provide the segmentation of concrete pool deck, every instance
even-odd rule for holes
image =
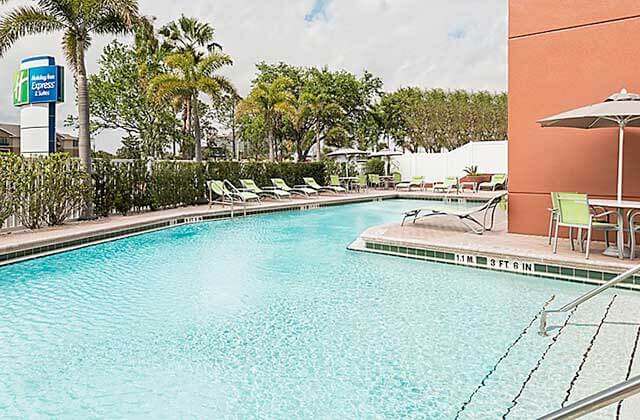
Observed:
[[[638,264],[639,260],[620,259],[602,255],[605,248],[604,242],[592,241],[590,258],[586,260],[583,253],[578,250],[572,251],[568,239],[559,239],[558,253],[554,255],[546,237],[507,233],[507,217],[505,211],[497,209],[494,229],[481,235],[474,234],[455,217],[434,217],[420,220],[414,224],[408,219],[404,226],[400,226],[401,216],[396,223],[372,227],[363,232],[358,240],[349,247],[354,250],[372,252],[489,269],[596,284],[602,283]],[[640,289],[640,276],[631,279],[622,287]]]

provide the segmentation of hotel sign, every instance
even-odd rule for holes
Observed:
[[[64,71],[62,66],[49,65],[51,66],[45,66],[22,69],[16,72],[14,80],[13,93],[13,102],[14,106],[21,106],[29,104],[64,102]]]

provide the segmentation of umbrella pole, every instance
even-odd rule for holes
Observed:
[[[620,201],[622,200],[622,188],[623,166],[623,159],[624,137],[624,125],[622,122],[619,126],[619,142],[618,161],[618,165],[617,188],[617,200]]]

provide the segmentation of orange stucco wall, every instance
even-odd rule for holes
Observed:
[[[548,224],[549,191],[576,191],[585,192],[592,196],[615,198],[617,161],[617,129],[582,130],[559,128],[542,128],[536,123],[538,119],[581,106],[601,101],[624,87],[633,92],[640,92],[640,11],[640,2],[624,0],[510,0],[509,57],[509,232],[546,235]],[[640,200],[640,130],[628,128],[625,139],[624,180],[624,195],[626,199]]]

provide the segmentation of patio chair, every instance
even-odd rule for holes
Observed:
[[[549,219],[548,240],[548,244],[551,245],[553,236],[553,230],[559,214],[559,209],[557,199],[557,192],[550,192],[551,197],[552,207],[547,209],[549,213]]]
[[[284,180],[280,178],[271,178],[271,181],[274,187],[280,190],[287,192],[291,194],[295,194],[305,196],[303,197],[308,198],[313,195],[318,196],[318,191],[312,189],[305,186],[297,186],[292,188],[288,186]]]
[[[303,177],[303,181],[305,182],[306,186],[311,188],[319,192],[319,193],[324,192],[331,192],[335,194],[340,193],[346,193],[346,189],[342,187],[328,186],[322,186],[317,183],[314,178],[310,177]]]
[[[402,176],[400,172],[395,172],[391,174],[392,178],[392,179],[386,182],[391,185],[391,186],[395,188],[396,185],[402,182]]]
[[[489,182],[483,182],[478,185],[478,192],[484,188],[489,190],[494,191],[501,188],[506,189],[507,178],[507,174],[494,174]]]
[[[457,193],[459,190],[459,185],[458,178],[454,176],[449,176],[445,178],[444,182],[434,184],[432,188],[432,192],[442,191],[448,194],[454,189]]]
[[[341,185],[340,179],[338,175],[330,175],[330,182],[329,186],[334,187],[338,187],[342,188],[342,183]]]
[[[396,190],[406,188],[410,192],[412,187],[419,187],[420,189],[424,189],[424,176],[414,176],[411,181],[404,181],[397,184],[396,184],[395,188]]]
[[[359,191],[366,190],[368,189],[367,176],[365,175],[358,175],[356,180],[354,186],[358,188]]]
[[[640,214],[640,210],[634,210],[629,212],[628,217],[629,232],[630,248],[630,259],[635,259],[636,237],[636,233],[640,232],[640,224],[636,219]]]
[[[609,223],[609,216],[616,213],[613,211],[608,211],[601,213],[595,214],[590,211],[587,194],[575,193],[557,193],[558,214],[555,226],[553,249],[553,254],[557,253],[558,237],[560,227],[565,227],[569,228],[569,237],[572,249],[574,249],[572,229],[574,228],[578,229],[578,238],[581,249],[583,249],[582,228],[587,231],[585,259],[588,259],[590,254],[590,245],[593,229],[603,230],[607,248],[609,243],[608,236],[608,231],[617,231],[618,227],[617,223]],[[604,216],[606,221],[601,221]]]
[[[290,198],[292,193],[282,190],[278,189],[274,187],[266,187],[263,189],[257,186],[253,179],[241,179],[240,181],[243,187],[243,190],[251,192],[261,197],[268,197],[273,198],[279,200],[283,198]]]
[[[380,175],[376,174],[367,174],[369,185],[373,187],[374,188],[378,188],[381,186],[381,182]]]
[[[251,201],[255,201],[260,204],[260,197],[254,193],[247,191],[239,191],[232,183],[227,180],[222,181],[218,180],[211,180],[206,182],[209,192],[209,207],[211,207],[213,203],[226,204],[230,204],[232,205],[237,202],[245,204]],[[213,193],[217,196],[219,200],[213,200]]]
[[[413,218],[412,223],[424,218],[436,216],[448,216],[457,218],[475,234],[482,234],[486,231],[490,231],[494,228],[495,215],[495,211],[507,193],[503,192],[481,205],[476,207],[462,210],[437,210],[426,208],[415,209],[404,213],[404,215],[401,226],[404,226],[406,219]],[[482,217],[482,221],[477,219]]]

